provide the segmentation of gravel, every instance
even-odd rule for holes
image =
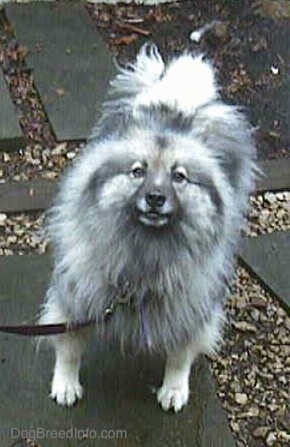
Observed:
[[[275,231],[290,231],[290,191],[281,191],[276,193],[272,192],[268,192],[251,197],[251,207],[249,217],[249,224],[245,232],[246,235],[251,236],[255,236],[262,234],[271,233]]]
[[[260,446],[273,446],[277,447],[289,445],[290,433],[290,410],[289,406],[290,396],[289,384],[290,380],[290,320],[288,315],[270,295],[242,268],[238,266],[233,286],[233,290],[226,307],[229,322],[225,332],[224,342],[218,355],[212,357],[210,362],[212,372],[217,382],[218,395],[227,413],[231,429],[235,435],[237,447]]]
[[[12,255],[16,254],[21,255],[34,253],[35,254],[45,254],[48,250],[48,242],[44,235],[43,224],[45,217],[44,213],[38,212],[29,214],[21,213],[10,214],[0,213],[0,255]]]
[[[74,142],[61,142],[63,143],[53,145],[52,147],[46,147],[39,144],[29,145],[15,153],[10,153],[2,152],[0,155],[0,183],[3,183],[7,181],[22,181],[39,178],[53,179],[57,179],[69,163],[73,160],[83,147],[83,144],[78,144]]]

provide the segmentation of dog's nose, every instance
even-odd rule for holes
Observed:
[[[161,192],[157,191],[151,191],[146,194],[146,201],[150,208],[161,208],[164,204],[166,200],[166,198]]]

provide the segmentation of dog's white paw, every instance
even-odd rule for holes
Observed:
[[[83,389],[79,381],[66,380],[62,378],[54,378],[52,382],[51,392],[50,397],[56,401],[59,405],[66,406],[70,406],[74,405],[77,401],[82,398],[83,394]]]
[[[183,381],[185,382],[181,382],[169,384],[164,383],[161,388],[157,391],[157,400],[163,409],[163,410],[167,411],[171,408],[177,413],[185,406],[188,401],[189,395],[189,390],[188,381]]]

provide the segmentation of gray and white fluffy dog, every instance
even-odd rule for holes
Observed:
[[[191,365],[199,353],[209,353],[215,350],[220,339],[224,317],[223,304],[228,282],[233,275],[234,255],[255,175],[255,151],[251,129],[241,112],[235,107],[224,104],[219,97],[213,66],[201,57],[184,54],[165,64],[155,46],[144,46],[138,54],[136,62],[121,70],[111,84],[116,97],[105,104],[103,115],[82,155],[64,179],[50,216],[48,229],[54,252],[55,266],[40,320],[42,324],[65,322],[69,325],[93,321],[95,334],[106,343],[118,343],[121,349],[146,350],[166,355],[165,374],[156,398],[164,410],[171,408],[177,412],[187,403],[189,394],[189,378]],[[86,342],[81,330],[51,337],[56,356],[51,395],[60,405],[71,405],[83,395],[79,380],[81,358]]]

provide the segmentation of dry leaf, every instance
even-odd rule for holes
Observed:
[[[137,40],[138,39],[138,35],[136,34],[130,34],[132,35],[123,36],[113,39],[113,43],[116,45],[127,45]]]

